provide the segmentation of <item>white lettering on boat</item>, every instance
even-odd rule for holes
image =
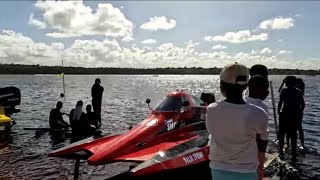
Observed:
[[[204,156],[202,152],[197,152],[195,153],[194,153],[190,155],[183,157],[184,162],[187,164],[189,164],[202,159],[204,158]]]
[[[171,120],[173,119],[168,119],[170,120],[166,120],[165,122],[167,126],[167,131],[169,131],[174,130],[177,123],[178,122]]]

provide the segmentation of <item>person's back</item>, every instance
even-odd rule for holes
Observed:
[[[99,122],[100,125],[101,123],[101,113],[102,97],[104,89],[101,85],[100,86],[101,80],[98,78],[96,78],[95,83],[92,87],[91,89],[92,103],[93,109],[96,116],[96,118]]]
[[[86,123],[86,116],[84,112],[82,111],[83,103],[82,101],[78,101],[75,108],[70,111],[70,116],[69,114],[71,129],[72,127],[72,133],[77,136],[81,136],[85,135],[86,132],[85,131],[87,127]]]
[[[63,120],[63,116],[62,118],[63,113],[60,112],[61,107],[62,109],[63,103],[60,101],[58,101],[56,105],[56,108],[55,108],[50,111],[49,118],[49,124],[51,129],[55,129],[68,128],[69,126],[69,124]]]
[[[291,87],[289,88],[285,88],[281,90],[280,97],[281,98],[283,99],[283,103],[282,112],[294,113],[298,111],[301,107],[303,95],[302,96],[302,92],[297,89],[293,87],[291,89]]]
[[[98,77],[95,81],[95,83],[92,87],[91,92],[92,98],[98,101],[102,99],[102,96],[104,89],[100,84],[101,82],[99,78]]]
[[[211,104],[207,110],[207,115],[213,114],[216,118],[209,122],[210,129],[208,129],[209,133],[212,134],[212,143],[213,143],[211,151],[212,156],[211,158],[213,162],[210,165],[211,167],[227,169],[231,171],[244,172],[251,172],[257,169],[258,164],[257,155],[258,150],[256,141],[257,131],[256,127],[263,123],[263,119],[259,119],[260,116],[266,117],[266,113],[257,107],[247,104],[234,104],[223,101]]]
[[[49,120],[49,124],[51,129],[56,129],[60,128],[59,124],[58,123],[58,119],[60,118],[60,114],[59,116],[60,112],[59,109],[55,108],[50,111]]]
[[[220,77],[220,88],[221,92],[226,98],[225,100],[210,104],[207,109],[206,118],[206,126],[208,131],[211,136],[210,145],[210,165],[212,177],[213,180],[219,179],[220,180],[232,179],[243,180],[257,180],[257,168],[259,164],[258,157],[258,145],[265,150],[267,145],[267,127],[268,119],[266,114],[261,108],[245,103],[242,97],[242,93],[246,88],[248,81],[249,74],[248,70],[245,66],[237,64],[233,64],[227,66],[221,70]],[[257,134],[260,137],[257,139]]]

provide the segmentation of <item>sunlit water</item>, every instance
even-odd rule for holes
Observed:
[[[13,127],[10,140],[1,140],[0,147],[0,179],[72,179],[73,169],[73,161],[57,158],[48,158],[47,154],[54,149],[70,144],[69,140],[53,145],[49,133],[35,134],[35,131],[25,130],[23,128],[32,127],[48,127],[48,115],[51,108],[53,108],[58,100],[64,100],[63,112],[68,112],[74,107],[77,100],[83,100],[85,104],[91,103],[90,90],[96,75],[66,75],[66,99],[60,99],[59,95],[62,91],[62,79],[54,75],[2,75],[0,78],[0,87],[14,85],[21,89],[22,95],[22,99],[21,112],[14,115],[17,124]],[[103,98],[102,119],[103,122],[102,129],[104,133],[116,133],[125,131],[131,125],[133,125],[142,120],[148,115],[149,110],[145,102],[146,97],[151,99],[151,106],[153,106],[168,92],[182,89],[200,97],[201,92],[215,92],[217,100],[222,99],[219,91],[218,76],[210,75],[162,75],[155,77],[148,75],[100,75],[101,80],[105,90]],[[318,119],[319,113],[319,108],[320,85],[318,76],[300,76],[306,81],[306,96],[305,94],[306,107],[304,117],[304,124],[306,144],[310,150],[307,154],[298,156],[298,161],[296,165],[302,179],[320,179],[320,157],[318,152],[320,149],[320,124]],[[80,170],[80,175],[81,179],[104,179],[127,169],[126,163],[92,167],[82,162]],[[270,129],[271,133],[269,139],[274,141],[275,137],[272,105],[270,97],[266,102],[270,108]],[[278,89],[284,76],[269,76],[273,82],[276,101],[278,100]],[[275,144],[271,142],[270,150],[275,150]]]

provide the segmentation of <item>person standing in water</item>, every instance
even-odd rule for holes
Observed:
[[[96,115],[98,121],[101,127],[101,110],[102,98],[104,90],[104,88],[100,85],[101,83],[100,79],[98,78],[95,79],[95,84],[93,85],[91,89],[92,103],[93,108],[94,112]]]
[[[73,137],[78,140],[79,139],[81,139],[87,133],[86,130],[87,129],[86,126],[87,123],[85,123],[86,121],[86,116],[82,109],[83,107],[83,101],[79,100],[81,101],[77,101],[76,107],[70,111],[69,120],[70,118],[70,123],[72,130]]]
[[[258,146],[265,151],[267,146],[268,134],[267,127],[268,121],[268,117],[265,111],[255,106],[245,103],[243,99],[243,92],[247,87],[249,76],[249,69],[243,65],[237,64],[232,64],[222,68],[220,75],[220,90],[225,99],[211,104],[207,107],[206,118],[206,126],[209,133],[212,137],[210,140],[210,167],[213,180],[229,180],[233,179],[242,180],[257,180],[258,178],[257,171],[259,163],[258,156]],[[261,137],[257,140],[257,134]]]
[[[299,117],[301,113],[301,109],[304,109],[305,105],[302,92],[299,90],[295,88],[296,81],[296,77],[294,76],[287,76],[284,81],[287,88],[282,89],[280,93],[280,98],[278,106],[279,122],[279,150],[278,150],[280,155],[283,156],[283,152],[284,138],[286,134],[291,140],[291,151],[292,159],[295,160],[296,158],[297,135],[298,126],[299,122]]]
[[[99,122],[98,122],[96,117],[94,113],[93,111],[92,113],[92,107],[89,103],[86,107],[86,113],[87,111],[86,116],[86,117],[89,123],[92,125],[96,128],[100,127],[100,126]]]

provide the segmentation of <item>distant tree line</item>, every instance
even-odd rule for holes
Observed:
[[[222,69],[217,67],[211,68],[191,67],[191,68],[184,67],[178,68],[174,68],[170,67],[166,68],[121,68],[105,67],[95,68],[73,67],[49,66],[31,65],[9,64],[0,64],[0,74],[59,74],[63,72],[66,74],[200,74],[206,75],[219,74]],[[310,70],[288,69],[269,69],[269,73],[275,75],[316,75],[320,74],[320,70]]]

